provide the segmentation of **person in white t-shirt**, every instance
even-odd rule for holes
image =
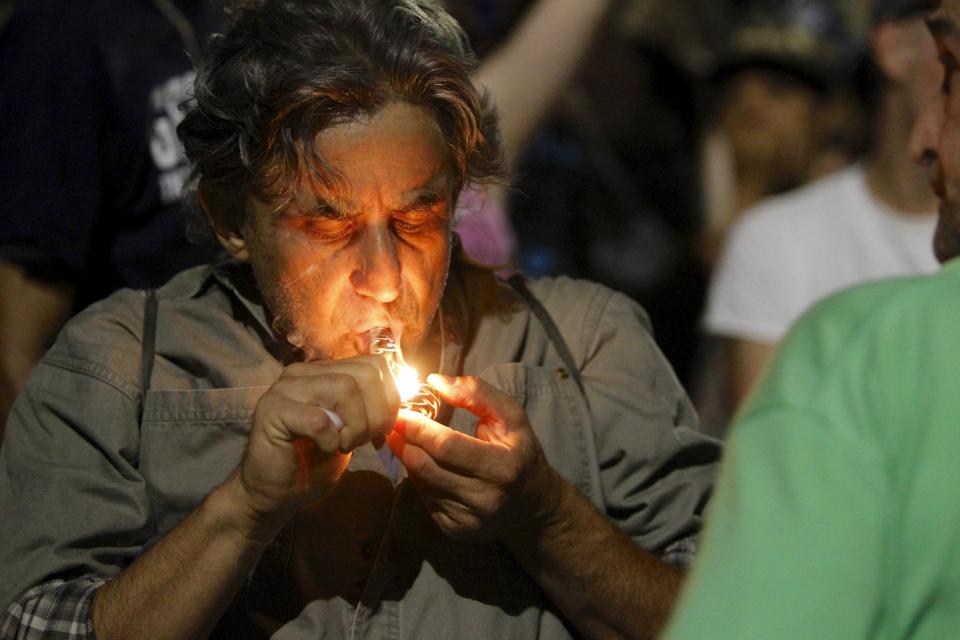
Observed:
[[[931,250],[936,203],[923,170],[909,161],[907,151],[911,126],[920,108],[939,89],[940,79],[934,43],[919,14],[906,12],[907,3],[890,0],[876,0],[871,35],[873,59],[880,82],[875,104],[873,145],[862,162],[839,171],[795,191],[765,200],[743,215],[731,231],[711,284],[704,319],[706,333],[724,339],[713,346],[706,377],[711,396],[701,398],[708,431],[721,432],[728,417],[749,393],[777,345],[794,321],[812,304],[835,291],[870,280],[933,271],[938,267]]]

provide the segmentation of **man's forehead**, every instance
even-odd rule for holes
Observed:
[[[359,183],[349,177],[335,172],[325,172],[322,180],[311,174],[301,175],[291,193],[293,201],[301,208],[309,209],[321,204],[345,211],[354,209],[362,204],[359,198],[370,193],[370,185],[366,184],[363,175]],[[418,199],[428,195],[434,195],[442,198],[447,196],[455,181],[455,174],[448,165],[442,165],[416,175],[408,176],[405,181],[386,184],[375,184],[374,192],[388,200],[387,204],[402,206],[413,203]]]

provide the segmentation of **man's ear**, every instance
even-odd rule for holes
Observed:
[[[896,83],[905,82],[913,71],[918,52],[916,39],[910,29],[910,25],[901,21],[887,20],[873,28],[871,40],[874,57],[877,65],[885,77]]]
[[[237,228],[237,221],[234,216],[230,215],[228,207],[221,197],[201,181],[198,190],[199,201],[213,228],[218,241],[233,258],[240,261],[247,261],[249,257],[245,241],[241,229]]]

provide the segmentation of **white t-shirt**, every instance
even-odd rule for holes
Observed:
[[[863,167],[855,164],[792,192],[765,200],[743,215],[733,227],[709,289],[704,325],[710,334],[776,344],[794,322],[811,305],[833,292],[870,280],[937,271],[939,266],[931,249],[937,215],[904,215],[879,201],[869,192]]]

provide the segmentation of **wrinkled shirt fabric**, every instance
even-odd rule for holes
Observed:
[[[124,289],[72,319],[36,369],[14,407],[0,455],[0,607],[7,612],[0,637],[92,638],[89,620],[56,619],[89,614],[89,603],[58,603],[56,594],[80,580],[89,601],[98,583],[115,575],[178,525],[240,463],[257,401],[296,355],[273,331],[248,267],[228,262],[184,271],[159,290],[155,360],[145,395],[140,380],[145,293]],[[670,562],[690,561],[719,453],[719,444],[698,432],[691,404],[654,343],[645,312],[627,297],[595,284],[563,278],[530,282],[530,288],[548,309],[569,346],[585,386],[583,394],[539,322],[517,293],[486,271],[456,261],[441,308],[442,373],[481,376],[522,403],[550,463],[640,546]],[[414,488],[401,477],[392,483],[372,444],[355,450],[348,472],[323,500],[300,511],[266,551],[212,637],[337,638],[509,637],[570,639],[578,634],[500,543],[468,544],[444,536],[420,506]],[[30,629],[42,628],[44,620],[23,620],[24,606],[49,612],[51,627],[76,631],[49,636]],[[440,416],[453,428],[473,434],[475,417],[446,407]]]

